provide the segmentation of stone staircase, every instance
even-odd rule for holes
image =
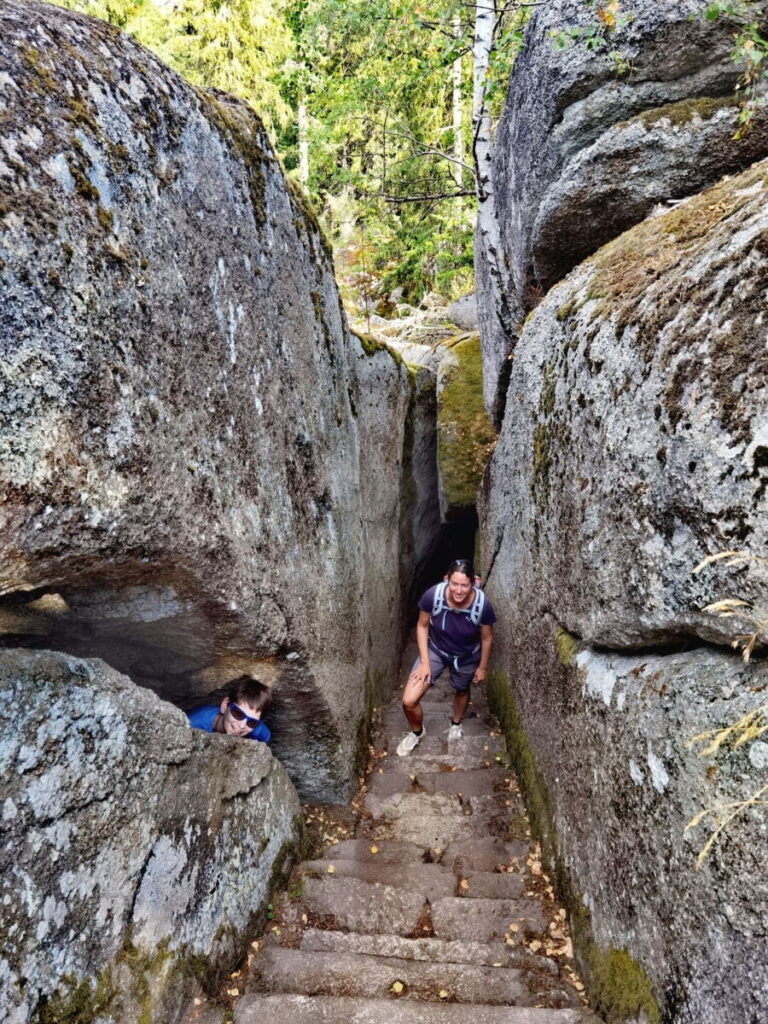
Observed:
[[[447,742],[451,692],[442,679],[424,698],[426,737],[410,757],[398,759],[394,750],[406,727],[398,697],[384,715],[382,736],[372,751],[372,765],[360,798],[357,837],[325,847],[320,856],[297,866],[289,889],[275,901],[275,918],[234,985],[234,1024],[477,1024],[595,1024],[570,963],[564,912],[556,904],[531,840],[513,774],[501,766],[507,760],[485,703],[483,687],[476,687],[462,739]],[[188,1014],[187,1023],[221,1021],[223,1012],[201,1004]]]

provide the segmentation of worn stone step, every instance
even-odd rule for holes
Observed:
[[[426,815],[464,815],[465,811],[461,799],[454,793],[434,793],[420,792],[409,786],[402,792],[393,794],[389,797],[380,797],[375,794],[367,793],[364,802],[367,810],[376,818],[397,819],[411,815],[417,816]]]
[[[374,844],[371,840],[361,839],[345,840],[327,847],[322,852],[322,858],[336,860],[346,859],[351,860],[374,861],[380,864],[398,864],[425,863],[432,859],[430,854],[428,857],[424,846],[406,842],[383,840]],[[376,846],[375,852],[370,848]]]
[[[482,943],[458,940],[449,941],[432,938],[411,939],[393,935],[371,935],[352,932],[340,932],[308,928],[301,938],[300,948],[314,951],[354,953],[447,964],[473,964],[479,966],[516,967],[551,979],[558,975],[558,967],[554,961],[546,957],[533,954],[523,947],[510,946],[502,942]]]
[[[378,820],[372,830],[373,836],[383,839],[392,839],[421,844],[428,848],[443,850],[452,842],[478,838],[487,831],[488,824],[477,817],[460,812],[454,813],[447,813],[424,814],[419,818],[410,813],[397,817],[386,817]],[[370,823],[364,823],[363,827],[370,831]]]
[[[410,772],[404,780],[399,772],[373,775],[370,782],[368,792],[377,796],[385,797],[397,792],[403,792],[423,790],[432,793],[454,793],[466,798],[497,793],[504,798],[508,798],[516,802],[520,798],[515,790],[509,790],[506,785],[510,777],[508,772],[496,767],[471,770],[459,770],[454,772],[432,771]]]
[[[421,895],[401,888],[377,883],[370,883],[354,878],[337,878],[329,873],[318,879],[308,878],[303,882],[300,903],[315,922],[334,930],[349,930],[379,934],[393,934],[417,937],[424,913],[425,903]]]
[[[489,942],[501,939],[508,933],[514,941],[518,941],[527,935],[542,935],[548,927],[548,921],[541,904],[533,899],[469,899],[453,897],[435,901],[431,906],[431,918],[434,935],[445,940],[455,940],[460,939],[481,942]],[[515,925],[518,930],[510,933],[510,925]]]
[[[305,878],[327,876],[329,866],[333,866],[333,872],[337,878],[354,878],[370,883],[380,883],[404,889],[420,894],[422,900],[433,901],[442,897],[455,895],[457,880],[456,876],[446,868],[438,864],[413,863],[406,865],[377,862],[375,858],[371,860],[352,860],[329,858],[304,862],[299,866],[298,873],[302,887]]]
[[[446,738],[451,719],[451,707],[438,708],[434,705],[430,705],[423,710],[424,721],[428,734],[434,735]],[[389,738],[398,734],[403,734],[408,727],[406,718],[401,705],[399,704],[388,710],[384,717],[382,725],[382,736]],[[488,735],[492,730],[492,726],[476,714],[465,716],[462,725],[465,735]]]
[[[410,755],[399,757],[395,754],[380,761],[374,770],[374,774],[383,774],[389,772],[398,772],[410,774],[426,771],[474,770],[484,768],[498,768],[501,764],[496,760],[497,748],[493,746],[493,750],[476,752],[466,746],[462,739],[451,744],[451,750],[444,753],[422,753],[420,744]]]
[[[221,1007],[217,1007],[210,1005],[204,997],[200,996],[190,1002],[184,1015],[179,1024],[225,1024],[226,1016],[226,1011]]]
[[[480,839],[471,841],[458,841],[449,843],[442,853],[441,862],[455,872],[465,874],[471,871],[495,871],[499,866],[510,867],[517,870],[523,867],[531,849],[531,843],[527,840],[504,841],[494,836],[486,836]]]
[[[243,996],[235,1007],[233,1024],[271,1024],[277,1022],[288,1024],[468,1024],[469,1019],[474,1024],[599,1024],[587,1011],[576,1009],[554,1010],[529,1007],[505,1007],[477,1003],[469,1010],[465,1004],[433,1003],[393,999],[371,999],[348,997],[307,996],[287,994],[267,995],[253,993]]]
[[[253,965],[248,987],[263,992],[291,992],[309,995],[363,996],[369,998],[392,998],[392,985],[398,982],[403,986],[398,998],[438,1001],[442,998],[453,1003],[482,1003],[494,1005],[532,1005],[537,998],[530,990],[520,970],[513,968],[494,968],[465,964],[460,971],[447,969],[440,964],[386,957],[372,957],[361,954],[332,952],[313,952],[272,946],[265,949]]]
[[[462,885],[458,895],[471,899],[516,899],[521,897],[524,891],[526,880],[524,875],[514,872],[468,872],[462,877],[467,886]]]

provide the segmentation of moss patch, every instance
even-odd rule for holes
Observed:
[[[574,947],[592,1003],[609,1024],[624,1024],[645,1013],[649,1024],[660,1024],[661,1014],[649,977],[625,949],[603,949],[595,942],[590,915],[560,852],[554,825],[551,799],[546,782],[539,771],[514,698],[504,674],[492,671],[487,677],[486,688],[490,709],[499,721],[513,769],[516,773],[533,832],[541,844],[544,858],[550,869],[557,895],[568,913]],[[562,649],[570,651],[577,641],[562,629],[555,639],[559,657]]]
[[[674,127],[680,127],[689,123],[696,117],[702,120],[708,120],[720,109],[737,106],[737,101],[733,95],[715,98],[709,97],[687,98],[683,100],[645,111],[631,121],[642,121],[646,128],[650,128],[663,119],[667,119]]]
[[[51,995],[42,997],[37,1006],[31,1019],[31,1024],[89,1024],[100,1016],[107,1013],[116,993],[112,983],[111,971],[106,971],[92,984],[89,979],[78,980],[74,975],[67,975],[61,979],[59,989]]]
[[[554,637],[555,646],[560,663],[564,666],[568,667],[580,650],[580,645],[577,639],[560,627],[556,627]]]
[[[458,363],[448,376],[438,399],[437,427],[438,441],[438,459],[443,489],[449,504],[456,506],[473,506],[485,466],[496,442],[496,434],[483,406],[482,389],[482,358],[479,335],[473,334],[451,346]]]
[[[198,90],[207,118],[219,131],[233,152],[242,162],[245,168],[255,223],[261,229],[266,223],[265,199],[266,185],[264,166],[270,155],[265,151],[266,137],[262,123],[254,112],[222,94],[218,96]]]

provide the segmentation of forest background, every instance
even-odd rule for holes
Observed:
[[[473,289],[473,240],[477,199],[484,200],[489,183],[475,171],[486,156],[529,10],[546,0],[431,0],[427,3],[416,0],[57,0],[60,4],[106,20],[128,33],[195,85],[219,88],[242,98],[262,118],[286,171],[310,193],[333,244],[340,283],[385,314],[394,309],[391,299],[415,303],[433,289],[452,299]],[[766,76],[766,44],[758,16],[763,6],[751,0],[717,0],[706,7],[704,17],[727,17],[734,24],[734,58],[742,68],[742,114],[746,125]],[[632,70],[612,41],[615,31],[632,19],[632,0],[581,0],[594,14],[585,27],[553,35],[553,46],[602,49],[613,58],[617,76]]]

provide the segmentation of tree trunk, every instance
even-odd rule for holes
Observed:
[[[456,162],[452,166],[453,175],[456,185],[460,188],[462,184],[463,172],[461,165],[464,160],[462,104],[461,90],[462,82],[462,59],[460,55],[453,63],[452,72],[453,149],[453,157]],[[461,38],[461,24],[460,15],[456,14],[453,23],[454,34],[457,40]]]
[[[489,414],[498,427],[504,410],[506,376],[502,369],[512,351],[517,334],[516,323],[520,318],[510,307],[506,270],[499,223],[496,212],[492,166],[492,119],[486,99],[489,65],[503,9],[503,0],[480,0],[475,7],[475,32],[473,50],[473,150],[478,206],[475,241],[475,268],[476,286],[481,294],[484,311],[479,318],[484,367],[484,403]]]

